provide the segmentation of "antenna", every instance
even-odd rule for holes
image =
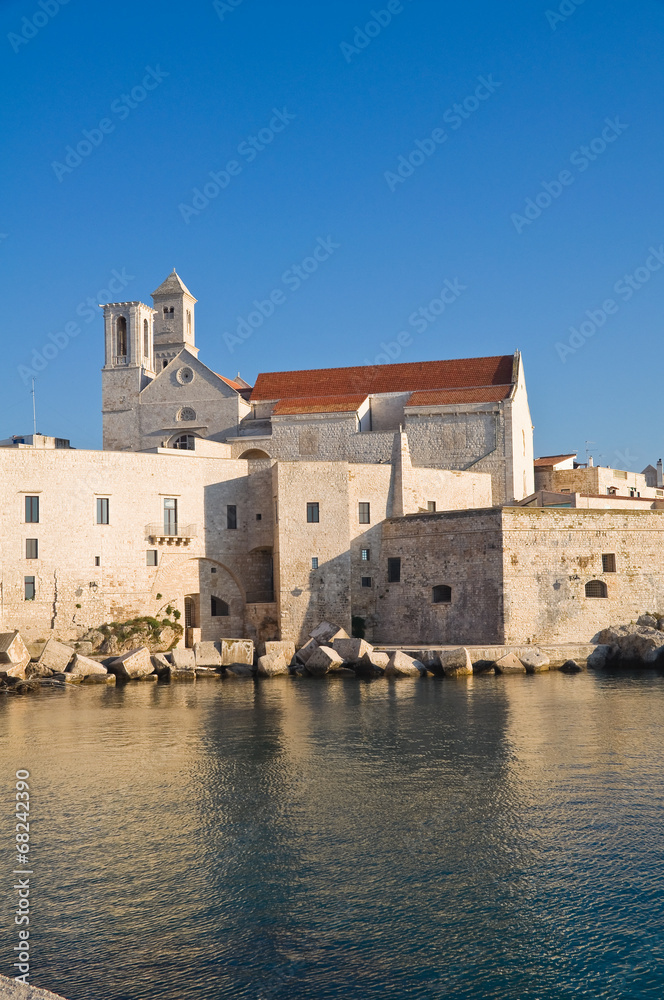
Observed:
[[[37,431],[36,412],[35,389],[35,378],[33,375],[32,380],[32,386],[31,393],[32,397],[33,413],[33,433],[36,437]]]
[[[596,442],[590,440],[586,440],[585,443],[585,447],[586,463],[588,463],[589,455],[589,450],[590,452],[589,446],[592,445],[596,444]]]

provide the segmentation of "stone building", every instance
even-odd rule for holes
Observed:
[[[153,306],[138,301],[104,305],[105,361],[102,373],[103,451],[75,451],[66,440],[20,435],[0,442],[0,625],[38,637],[52,631],[69,639],[102,622],[156,614],[169,604],[181,610],[186,641],[232,637],[304,639],[322,617],[377,641],[439,642],[504,641],[568,635],[578,640],[620,606],[658,601],[661,571],[654,555],[661,514],[581,510],[580,492],[601,489],[598,470],[574,470],[574,456],[558,456],[549,467],[533,462],[532,429],[521,355],[261,374],[254,385],[215,373],[199,360],[195,339],[195,299],[174,271],[152,294]],[[589,573],[602,584],[596,560],[613,551],[618,569],[607,584],[607,599],[585,605],[581,590]],[[550,477],[536,489],[569,490],[569,510],[532,509],[536,474]],[[578,566],[565,539],[578,541]],[[639,581],[629,598],[629,581]]]

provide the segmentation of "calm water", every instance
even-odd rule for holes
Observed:
[[[628,678],[553,674],[541,676],[363,683],[352,680],[305,681],[282,678],[263,683],[199,681],[196,685],[132,685],[120,690],[89,688],[0,701],[0,748],[4,788],[0,834],[3,908],[0,972],[11,975],[14,900],[10,813],[15,769],[31,770],[34,982],[73,1000],[157,1000],[419,998],[658,998],[664,997],[664,679],[650,675]]]

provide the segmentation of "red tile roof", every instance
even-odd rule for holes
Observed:
[[[498,401],[508,398],[512,390],[512,384],[472,388],[429,390],[413,392],[406,407],[492,402]]]
[[[563,461],[575,458],[577,457],[577,453],[571,453],[569,454],[550,456],[546,456],[536,459],[534,462],[535,467],[551,467]]]
[[[238,392],[249,387],[245,384],[241,384],[229,379],[218,373],[214,372],[214,374],[232,388]]]
[[[406,363],[299,371],[260,373],[251,395],[251,401],[288,399],[326,395],[368,394],[496,386],[512,384],[514,359],[512,355],[494,357]]]
[[[272,414],[276,415],[310,413],[355,412],[367,398],[366,394],[356,394],[354,395],[345,395],[321,397],[304,397],[280,400],[275,406]]]

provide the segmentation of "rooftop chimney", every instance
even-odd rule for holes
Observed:
[[[588,468],[590,468],[594,466],[593,458],[592,456],[588,456],[588,460],[587,462]]]

